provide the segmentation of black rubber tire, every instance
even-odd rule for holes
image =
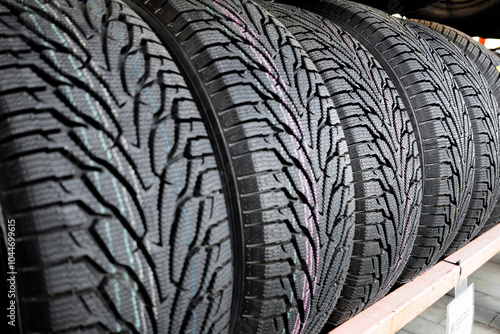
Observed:
[[[116,332],[139,333],[223,332],[228,330],[234,278],[230,226],[223,185],[208,132],[184,79],[167,51],[147,25],[128,7],[119,1],[23,1],[0,0],[0,59],[0,200],[5,220],[16,220],[16,241],[15,245],[19,314],[23,333],[79,333]],[[195,314],[200,321],[191,321]]]
[[[475,150],[475,171],[474,184],[471,201],[464,221],[457,235],[444,254],[445,258],[472,240],[480,231],[489,219],[495,203],[500,193],[500,113],[498,104],[487,82],[481,74],[475,64],[457,47],[446,38],[431,28],[409,20],[403,20],[403,23],[411,28],[421,35],[441,57],[452,74],[465,100],[470,118],[474,136]],[[428,234],[431,238],[438,234],[433,227],[428,227]]]
[[[499,203],[500,201],[498,198],[493,209],[489,219],[477,235],[481,235],[488,231],[497,225],[500,224],[500,207]]]
[[[425,226],[441,226],[442,238],[436,243],[424,248],[415,246],[399,283],[405,282],[415,277],[436,263],[455,236],[463,221],[471,198],[474,174],[474,148],[472,131],[465,103],[449,71],[442,60],[418,34],[407,28],[396,18],[372,8],[346,0],[322,0],[310,9],[330,19],[358,40],[368,49],[381,64],[393,80],[418,131],[424,164],[424,189],[422,215],[420,225]],[[348,318],[348,313],[345,319],[337,319],[337,324]]]
[[[427,6],[440,0],[357,0],[354,2],[362,3],[392,14],[406,12],[416,10]],[[286,3],[290,3],[295,5],[299,7],[310,7],[312,3],[321,1],[319,0],[283,0],[280,2]]]
[[[487,81],[499,105],[500,105],[500,59],[497,57],[483,45],[468,35],[458,30],[439,23],[422,20],[412,20],[430,28],[431,28],[444,36],[463,51],[466,56],[475,64]]]
[[[146,333],[307,332],[321,326],[327,316],[321,307],[341,282],[329,281],[335,274],[330,268],[338,262],[344,272],[352,245],[354,215],[352,176],[345,138],[327,91],[309,59],[283,27],[272,21],[259,25],[269,14],[250,3],[244,5],[252,22],[241,30],[239,16],[244,7],[235,3],[172,1],[161,15],[174,20],[175,39],[165,41],[181,68],[177,66],[148,25],[123,3],[110,1],[59,2],[0,0],[2,33],[0,80],[0,171],[0,198],[6,217],[22,221],[17,247],[21,312],[26,332],[68,332],[93,331]],[[268,51],[279,50],[277,62]]]
[[[291,31],[308,53],[323,77],[338,111],[346,136],[353,168],[356,210],[355,241],[348,277],[339,300],[333,312],[332,319],[343,319],[346,312],[357,312],[384,297],[398,278],[411,251],[420,218],[423,185],[421,161],[416,137],[404,103],[389,76],[376,59],[356,40],[325,18],[295,7],[266,2],[266,8]],[[386,230],[387,235],[373,232]]]
[[[357,0],[354,2],[357,2],[374,7],[378,9],[382,10],[391,14],[401,13],[415,10],[423,8],[432,4],[440,0]]]
[[[465,54],[477,67],[488,83],[500,107],[500,57],[497,57],[483,45],[476,41],[471,37],[464,33],[455,29],[438,23],[420,20],[415,20],[416,22],[429,27],[443,35],[462,50]],[[486,232],[500,222],[500,198],[496,198],[495,207],[492,212],[489,219],[485,224],[479,234]],[[500,109],[496,116],[500,119]],[[500,132],[497,134],[500,136]]]
[[[205,107],[206,117],[215,128],[221,147],[226,150],[229,173],[234,177],[234,199],[240,203],[240,217],[232,223],[241,226],[243,237],[237,244],[241,247],[235,257],[236,268],[230,332],[245,333],[313,332],[320,329],[326,318],[323,307],[345,276],[344,264],[336,282],[337,275],[331,268],[336,262],[347,263],[352,247],[354,210],[352,176],[345,138],[328,92],[314,66],[292,35],[267,12],[251,1],[174,0],[166,1],[147,1],[135,0],[128,2],[155,30],[169,48],[193,86],[198,98]]]
[[[0,199],[6,220],[15,219],[17,223],[15,248],[21,324],[24,333],[87,332],[170,333],[228,331],[233,285],[231,233],[223,185],[207,130],[184,79],[167,51],[147,25],[128,7],[119,1],[92,0],[85,3],[70,0],[66,2],[0,0],[0,28],[2,39],[0,46]],[[195,314],[201,321],[191,321]]]
[[[448,0],[446,1],[441,1],[413,12],[406,14],[408,17],[432,21],[451,26],[468,34],[474,36],[479,36],[493,38],[500,38],[500,27],[498,23],[498,16],[500,12],[500,0]]]
[[[344,135],[330,99],[319,75],[309,68],[310,62],[282,27],[270,22],[257,33],[242,36],[237,16],[243,8],[240,4],[172,1],[165,16],[182,23],[175,38],[188,42],[165,41],[181,66],[180,70],[146,23],[121,2],[24,2],[1,0],[2,34],[9,38],[0,48],[3,59],[0,80],[0,149],[1,167],[0,195],[6,216],[23,222],[18,239],[20,293],[25,332],[87,331],[169,333],[277,332],[308,331],[309,326],[320,327],[328,315],[317,313],[337,282],[323,283],[335,274],[327,268],[350,257],[354,216],[352,174]],[[268,52],[283,38],[290,42],[279,46],[282,58],[277,65]],[[250,3],[245,6],[257,23],[267,14]],[[196,79],[188,84],[196,94],[193,99],[184,78]],[[298,62],[284,61],[293,54]],[[102,143],[103,149],[87,146]],[[189,65],[201,68],[191,73]],[[261,45],[262,35],[269,39]]]

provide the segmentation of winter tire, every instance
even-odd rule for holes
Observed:
[[[427,21],[415,20],[417,22],[433,29],[443,35],[462,50],[465,54],[477,67],[488,83],[497,101],[497,103],[500,107],[500,57],[497,57],[482,45],[466,34],[455,29],[441,24]],[[497,199],[495,207],[489,219],[485,224],[479,234],[483,233],[495,226],[500,220],[500,199]],[[498,116],[500,120],[500,113]]]
[[[353,168],[356,210],[355,237],[353,253],[350,264],[348,277],[332,316],[333,322],[348,317],[385,296],[403,270],[413,245],[420,217],[423,183],[420,157],[416,136],[403,101],[389,76],[380,64],[365,47],[343,30],[337,27],[327,19],[307,11],[289,6],[267,3],[268,10],[290,30],[305,49],[317,67],[326,83],[338,112],[346,136]]]
[[[404,24],[413,29],[422,36],[441,57],[452,74],[465,100],[473,131],[475,147],[475,170],[474,185],[470,205],[464,221],[457,235],[444,254],[446,256],[454,252],[472,240],[480,231],[487,222],[490,216],[500,192],[500,140],[499,136],[500,130],[498,105],[490,87],[473,62],[468,59],[462,51],[443,36],[430,28],[409,20],[403,20]],[[438,244],[440,238],[439,233],[433,232],[438,227],[428,227],[426,234]],[[426,239],[425,244],[432,244],[430,240]]]
[[[259,23],[270,15],[251,3],[207,1],[206,6],[194,1],[176,0],[163,3],[161,10],[149,16],[147,8],[131,3],[154,26],[155,30],[121,1],[26,1],[0,0],[0,60],[0,200],[4,224],[13,219],[19,222],[17,236],[19,294],[17,298],[24,332],[232,333],[309,332],[320,328],[327,315],[320,312],[345,275],[339,267],[339,281],[329,280],[336,275],[330,269],[350,256],[354,229],[352,173],[344,135],[326,88],[305,54],[282,26],[271,20],[264,26]],[[157,16],[171,21],[173,35],[153,18]],[[277,61],[268,51],[280,49]]]
[[[138,15],[120,1],[18,1],[2,0],[0,4],[0,59],[0,200],[5,221],[16,220],[16,264],[21,325],[23,333],[85,332],[142,333],[224,332],[228,330],[234,278],[229,210],[225,199],[228,195],[209,133],[188,86],[171,56],[148,26]]]
[[[474,150],[472,130],[464,101],[450,73],[439,56],[430,47],[427,42],[396,19],[378,10],[346,0],[323,0],[314,2],[310,9],[330,19],[342,29],[349,33],[371,52],[391,77],[416,127],[424,163],[424,179],[423,204],[420,222],[420,226],[443,226],[445,239],[438,245],[426,246],[422,247],[418,235],[410,258],[399,282],[403,283],[417,276],[438,261],[444,248],[453,240],[464,219],[471,198],[474,173]],[[348,317],[336,320],[343,323]],[[365,292],[368,297],[370,292]]]

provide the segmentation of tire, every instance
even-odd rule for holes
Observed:
[[[397,19],[370,7],[344,0],[322,0],[309,9],[328,18],[355,38],[374,55],[393,80],[417,130],[424,163],[424,180],[423,203],[420,226],[442,226],[442,237],[438,243],[423,248],[416,245],[399,281],[403,283],[415,277],[435,264],[449,244],[455,237],[464,219],[470,201],[474,174],[474,147],[471,127],[465,103],[450,73],[440,58],[421,37],[406,27]]]
[[[320,16],[298,8],[265,2],[267,9],[297,38],[319,70],[328,88],[339,115],[346,136],[353,168],[356,210],[355,237],[353,254],[350,263],[348,278],[342,289],[341,296],[330,319],[333,324],[337,324],[385,296],[401,273],[412,248],[420,216],[423,184],[421,162],[416,136],[405,106],[388,74],[369,51],[347,33]],[[375,232],[387,230],[387,236]]]
[[[77,333],[118,332],[139,333],[228,332],[234,277],[230,222],[223,177],[220,173],[211,137],[185,80],[171,56],[148,26],[127,6],[120,1],[18,1],[0,0],[1,43],[0,48],[0,199],[4,221],[15,220],[15,247],[20,331],[24,333]]]
[[[415,10],[420,9],[440,0],[357,0],[354,2],[365,4],[389,13],[393,14],[411,11]],[[293,4],[299,7],[311,7],[311,1],[301,0],[281,0],[280,2],[287,4]],[[322,1],[320,0],[312,0],[312,3]]]
[[[498,70],[500,63],[500,59],[493,54],[484,46],[466,34],[458,30],[439,23],[432,22],[421,20],[412,20],[425,26],[427,26],[443,35],[450,41],[462,50],[469,59],[475,64],[487,81],[499,105],[500,105],[500,70]]]
[[[500,223],[500,208],[499,201],[498,198],[494,208],[491,213],[490,218],[483,227],[477,235],[481,235],[488,231]]]
[[[356,2],[371,6],[391,14],[401,13],[419,9],[431,5],[439,0],[356,0]]]
[[[70,2],[63,6],[56,2],[26,2],[24,8],[18,2],[2,0],[2,12],[13,41],[3,46],[2,55],[10,55],[12,49],[24,52],[25,64],[12,57],[2,64],[0,84],[2,134],[0,152],[2,175],[13,175],[0,181],[0,199],[6,219],[13,217],[23,222],[19,230],[20,301],[26,331],[71,332],[104,330],[108,332],[202,333],[265,332],[308,332],[309,326],[319,326],[325,316],[317,311],[339,282],[323,283],[334,274],[324,269],[350,256],[353,233],[353,197],[352,174],[344,136],[326,89],[308,60],[282,26],[270,23],[255,34],[254,23],[247,18],[253,34],[242,36],[237,16],[243,9],[240,4],[172,1],[161,14],[186,24],[172,27],[181,43],[165,37],[165,26],[159,25],[167,51],[146,23],[121,2]],[[268,14],[249,3],[245,8],[257,22]],[[277,65],[267,50],[279,47],[283,54]],[[283,60],[291,55],[297,57],[297,64]],[[277,46],[280,37],[289,40],[289,44]],[[267,28],[264,45],[259,42]],[[142,67],[152,73],[141,74]]]
[[[465,54],[477,67],[488,83],[499,106],[500,106],[500,58],[493,54],[481,44],[477,42],[472,38],[464,33],[450,27],[445,26],[441,24],[422,20],[415,20],[416,22],[429,27],[443,35],[462,50]],[[497,198],[495,206],[490,216],[490,218],[485,224],[479,234],[482,234],[492,228],[500,221],[500,198]],[[497,116],[500,120],[500,111]]]
[[[353,234],[353,197],[352,176],[345,138],[338,118],[331,112],[333,105],[324,84],[307,56],[290,34],[262,8],[250,1],[140,1],[128,2],[154,29],[171,51],[191,84],[204,110],[204,115],[213,128],[220,150],[224,151],[224,162],[232,179],[233,199],[239,206],[232,223],[240,227],[241,235],[234,243],[240,246],[235,253],[235,280],[229,332],[250,333],[313,332],[325,322],[321,307],[339,282],[329,281],[336,273],[322,270],[350,256]]]
[[[500,193],[500,140],[499,107],[490,87],[473,62],[469,60],[461,50],[439,33],[425,26],[409,20],[403,20],[404,24],[408,26],[421,35],[442,58],[453,76],[465,100],[473,131],[475,147],[475,175],[471,201],[464,221],[457,235],[444,254],[444,256],[450,255],[473,239],[480,231],[489,219],[495,203]],[[437,235],[430,226],[427,234],[431,237]]]
[[[407,13],[407,16],[413,18],[439,22],[443,24],[451,26],[468,34],[474,36],[479,36],[493,38],[500,38],[500,28],[498,25],[498,14],[500,11],[500,0],[446,0],[448,1],[438,2],[411,13]]]

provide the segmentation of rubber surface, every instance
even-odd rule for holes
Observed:
[[[354,175],[356,228],[353,255],[350,262],[348,277],[332,317],[338,319],[345,317],[346,312],[355,313],[384,296],[389,290],[403,269],[405,260],[409,257],[420,218],[423,182],[420,157],[414,131],[403,102],[387,73],[369,51],[347,33],[324,18],[305,10],[283,5],[266,3],[270,12],[290,30],[309,54],[325,81],[339,114],[347,139]],[[388,233],[372,233],[384,230]]]
[[[461,49],[470,60],[475,63],[478,68],[487,81],[499,105],[500,105],[500,72],[497,68],[500,64],[500,59],[497,57],[483,45],[476,41],[468,35],[455,29],[439,23],[420,20],[412,20],[426,26],[427,26],[441,34]]]
[[[24,333],[75,333],[118,332],[137,333],[228,332],[234,278],[230,227],[222,181],[206,127],[183,77],[171,56],[148,26],[129,8],[120,1],[22,1],[1,0],[0,5],[0,106],[0,198],[6,219],[15,219],[17,223],[16,245],[17,277],[21,321]]]
[[[356,2],[371,6],[392,14],[398,13],[402,13],[422,8],[431,5],[439,0],[357,0]]]
[[[488,83],[497,101],[497,103],[500,107],[500,58],[496,56],[482,45],[466,34],[455,29],[441,24],[427,21],[415,20],[416,22],[429,27],[435,30],[443,35],[462,50],[465,54],[477,67]],[[490,217],[479,234],[483,233],[495,226],[500,220],[500,199],[497,199],[495,207]],[[500,118],[500,114],[496,114],[498,118]]]
[[[354,2],[362,3],[392,14],[405,12],[422,8],[431,4],[439,0],[357,0]],[[285,3],[292,4],[298,7],[310,7],[316,2],[318,2],[322,0],[283,0],[279,2]]]
[[[244,237],[240,243],[244,248],[242,257],[236,257],[236,264],[243,267],[234,288],[230,332],[253,333],[286,332],[290,333],[313,332],[319,329],[326,318],[323,308],[339,283],[332,280],[338,274],[329,269],[350,256],[353,233],[353,200],[352,175],[344,135],[327,90],[312,63],[291,34],[267,12],[251,1],[200,1],[172,0],[168,1],[135,2],[143,18],[152,24],[172,51],[196,88],[197,95],[206,107],[207,119],[221,129],[218,133],[226,146],[236,183],[236,192],[241,205],[241,224]]]
[[[473,62],[468,59],[462,51],[443,36],[430,28],[409,20],[403,20],[403,23],[413,29],[428,41],[432,48],[441,56],[454,78],[465,100],[473,131],[476,157],[473,193],[466,217],[457,235],[444,254],[444,256],[450,255],[473,239],[481,230],[489,218],[494,207],[494,204],[500,193],[500,140],[499,136],[500,130],[498,104],[488,84]],[[434,228],[430,228],[428,232],[430,236],[435,235]]]
[[[424,162],[424,191],[421,226],[442,226],[442,237],[437,244],[419,246],[419,236],[407,266],[398,282],[403,283],[415,277],[438,261],[442,253],[454,238],[464,219],[471,195],[474,173],[474,150],[471,126],[464,101],[450,73],[439,56],[433,51],[425,41],[414,32],[404,26],[397,19],[379,11],[363,5],[343,0],[325,0],[316,5],[312,10],[330,19],[358,39],[375,57],[389,74],[394,82],[414,123],[418,128]]]

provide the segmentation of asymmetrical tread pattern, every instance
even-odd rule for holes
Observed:
[[[436,236],[431,244],[421,244],[422,237],[419,232],[407,266],[398,280],[401,283],[407,282],[435,264],[455,237],[465,217],[472,193],[474,173],[474,146],[471,126],[464,100],[451,74],[437,53],[431,49],[427,42],[410,29],[406,28],[399,20],[380,11],[347,0],[323,0],[314,3],[312,10],[328,18],[359,40],[376,58],[392,78],[418,131],[424,164],[424,193],[420,225],[424,233],[427,226],[441,226],[440,234]]]
[[[392,81],[377,60],[358,41],[326,19],[305,10],[283,5],[266,3],[268,10],[287,27],[305,49],[323,77],[338,111],[348,142],[354,177],[356,216],[354,248],[347,279],[331,319],[343,319],[356,313],[385,296],[396,281],[410,255],[420,216],[423,183],[420,157],[414,130],[403,102]],[[387,234],[379,233],[386,230]]]
[[[500,130],[498,105],[489,85],[479,71],[476,65],[457,47],[439,33],[425,26],[409,20],[403,20],[404,24],[413,29],[422,36],[441,57],[452,74],[465,100],[473,131],[475,146],[475,172],[473,192],[470,204],[463,224],[454,240],[450,245],[444,256],[451,254],[472,240],[480,231],[489,219],[500,190],[500,140],[499,136]],[[435,235],[437,232],[429,232],[429,235]]]
[[[244,249],[242,258],[235,257],[235,263],[242,266],[242,279],[235,282],[234,289],[241,294],[233,299],[231,331],[239,333],[307,333],[319,330],[326,318],[322,307],[341,282],[342,272],[338,282],[329,280],[337,273],[325,270],[349,258],[354,230],[352,173],[345,139],[340,122],[326,88],[314,65],[291,34],[262,7],[251,1],[176,0],[143,2],[136,0],[135,4],[145,20],[154,26],[186,72],[197,89],[198,98],[205,103],[207,117],[217,130],[218,139],[227,149],[227,164],[235,178],[236,198],[241,207],[240,222],[243,235],[242,242]]]
[[[465,54],[477,67],[488,83],[497,101],[497,103],[500,107],[500,57],[497,57],[482,45],[466,34],[455,29],[441,24],[422,20],[414,20],[414,21],[431,28],[444,36],[462,50]],[[486,232],[500,222],[500,199],[497,198],[495,207],[492,212],[489,219],[482,228],[479,234]],[[500,120],[500,108],[497,113]],[[500,136],[500,132],[497,134]]]
[[[222,182],[207,129],[185,81],[172,57],[149,27],[130,8],[119,1],[90,0],[86,1],[0,0],[0,150],[0,200],[7,218],[17,221],[17,280],[20,297],[21,323],[24,333],[67,333],[71,332],[116,333],[223,333],[228,331],[234,278],[230,227]]]

